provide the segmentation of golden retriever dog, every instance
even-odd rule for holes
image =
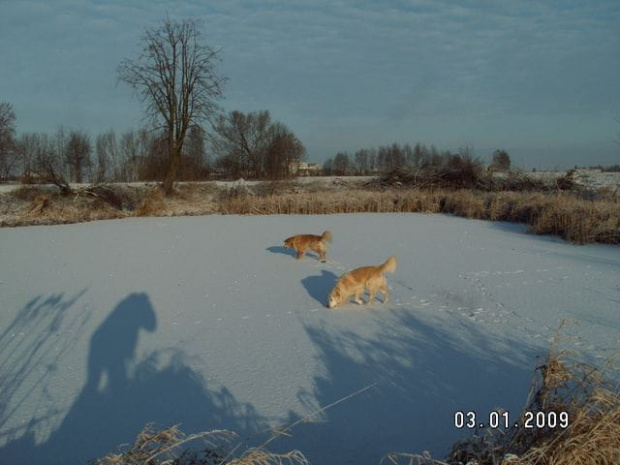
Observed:
[[[334,308],[349,301],[351,296],[354,296],[354,301],[359,304],[363,303],[361,298],[367,288],[369,292],[368,304],[372,304],[378,290],[383,293],[383,304],[388,302],[387,282],[383,273],[388,272],[393,273],[396,271],[397,261],[395,256],[391,256],[382,265],[376,266],[365,266],[352,270],[341,276],[328,298],[328,308]]]
[[[284,240],[284,248],[294,248],[297,253],[297,259],[303,258],[307,250],[310,249],[319,254],[321,262],[326,262],[326,243],[331,242],[332,240],[332,235],[330,231],[325,231],[322,235],[302,234],[290,237]]]

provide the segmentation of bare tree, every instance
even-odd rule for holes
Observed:
[[[146,180],[152,180],[157,178],[145,179],[141,177],[145,170],[145,166],[149,166],[149,162],[156,162],[157,153],[153,156],[149,156],[153,147],[152,139],[157,136],[143,128],[138,131],[128,131],[122,135],[119,146],[120,156],[120,169],[118,181],[129,182],[141,179]]]
[[[18,158],[16,153],[15,134],[15,122],[16,118],[15,113],[11,104],[7,102],[0,102],[0,178],[5,180],[9,178],[12,170]]]
[[[240,173],[247,178],[262,178],[262,160],[268,144],[268,130],[271,124],[271,118],[268,111],[251,112],[247,114],[235,110],[226,115],[221,115],[218,119],[215,129],[217,136],[213,138],[213,147],[219,155],[226,158],[226,164],[234,168],[234,171]]]
[[[280,123],[274,123],[269,129],[268,137],[269,141],[264,154],[263,167],[263,171],[268,178],[273,179],[283,179],[291,176],[293,170],[293,166],[298,165],[306,156],[306,149],[296,136],[284,125]]]
[[[25,133],[20,135],[17,145],[17,150],[20,161],[21,169],[22,170],[20,178],[22,183],[29,184],[36,180],[36,176],[33,176],[34,165],[37,155],[39,144],[39,138],[37,134],[31,133]]]
[[[95,150],[96,166],[94,180],[97,184],[109,180],[120,182],[121,163],[119,145],[114,131],[111,130],[105,133],[97,135],[95,142]]]
[[[146,30],[142,40],[142,52],[136,60],[124,59],[118,67],[119,78],[137,90],[146,106],[146,116],[158,128],[165,132],[168,151],[168,166],[163,188],[167,194],[171,193],[177,176],[185,137],[190,127],[204,121],[211,121],[218,108],[216,101],[221,98],[225,79],[216,73],[216,65],[220,60],[220,51],[201,44],[200,22],[196,20],[184,20],[180,22],[166,19],[159,26]]]
[[[54,183],[60,190],[64,196],[72,192],[62,173],[62,168],[63,164],[58,153],[58,137],[52,138],[43,133],[26,133],[21,135],[18,146],[18,153],[21,160],[22,168],[22,182],[27,183],[37,182],[50,183]]]
[[[272,122],[269,112],[265,110],[246,114],[239,111],[233,111],[226,115],[221,115],[215,128],[216,134],[212,139],[213,147],[219,157],[218,164],[220,168],[234,176],[242,175],[248,178],[264,178],[279,179],[287,177],[291,174],[291,168],[295,163],[305,159],[306,151],[303,145],[295,135],[284,125],[278,122]]]
[[[333,173],[333,160],[332,158],[328,158],[328,159],[324,161],[322,169],[322,175],[327,176],[331,176]]]
[[[370,150],[366,149],[359,149],[355,154],[355,163],[359,174],[364,175],[370,173]]]
[[[339,176],[344,176],[350,174],[351,164],[349,156],[347,152],[338,152],[333,159],[332,170],[334,175]]]
[[[71,168],[73,178],[76,183],[82,183],[83,179],[84,170],[90,166],[91,143],[89,138],[85,133],[78,131],[71,131],[68,140],[66,148],[65,161]]]
[[[204,130],[198,126],[193,126],[188,133],[188,140],[184,146],[181,170],[181,175],[184,180],[197,180],[206,177],[208,170],[208,160],[205,147],[205,139],[206,135]]]

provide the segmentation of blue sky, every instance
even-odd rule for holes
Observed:
[[[144,28],[153,26],[166,17],[203,19],[205,43],[222,49],[221,73],[229,78],[222,103],[224,110],[269,110],[273,118],[286,124],[305,144],[311,161],[320,161],[339,152],[394,143],[419,142],[454,151],[467,146],[485,160],[497,147],[507,150],[515,164],[525,168],[569,168],[575,165],[620,163],[620,76],[620,3],[616,0],[475,0],[453,1],[430,0],[374,1],[369,0],[209,1],[140,0],[136,1],[0,0],[0,100],[12,103],[17,114],[17,132],[55,132],[59,126],[85,130],[93,136],[113,128],[119,133],[142,126],[142,103],[125,84],[117,83],[116,69],[122,58],[136,58]]]

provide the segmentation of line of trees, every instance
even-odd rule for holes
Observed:
[[[433,145],[428,146],[420,143],[413,145],[408,144],[402,145],[395,143],[394,144],[368,149],[360,149],[351,155],[346,152],[341,152],[325,161],[323,168],[323,174],[340,176],[353,175],[370,175],[389,171],[401,168],[422,168],[430,166],[440,167],[448,163],[455,156],[471,159],[474,158],[472,149],[468,147],[461,148],[456,154],[449,151],[440,151]],[[492,159],[489,168],[498,171],[505,171],[510,169],[510,158],[507,152],[503,150],[497,150],[492,155]]]
[[[15,148],[19,178],[23,183],[64,181],[77,182],[103,182],[107,181],[126,182],[161,178],[156,171],[161,162],[158,156],[161,152],[161,139],[144,130],[126,132],[119,137],[112,131],[92,137],[80,130],[68,130],[62,127],[52,136],[45,133],[23,133],[16,139]]]
[[[15,135],[15,118],[12,116],[10,128],[0,129],[0,180],[19,180],[24,183],[89,182],[93,183],[149,181],[164,182],[169,170],[169,148],[165,133],[144,129],[118,134],[111,130],[93,137],[81,130],[61,127],[53,134],[30,132]],[[284,124],[272,121],[267,111],[246,114],[235,110],[221,119],[211,135],[198,126],[191,127],[184,142],[176,170],[175,179],[181,181],[194,181],[218,178],[231,179],[244,178],[283,179],[291,176],[296,162],[306,159],[306,151],[302,143]]]

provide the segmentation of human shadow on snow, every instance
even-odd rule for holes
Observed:
[[[378,464],[383,456],[391,452],[421,453],[427,449],[441,459],[456,440],[472,434],[473,430],[454,428],[455,411],[476,412],[478,420],[488,424],[488,414],[498,406],[507,409],[515,421],[525,403],[536,358],[535,351],[518,340],[499,340],[484,332],[473,323],[463,320],[450,322],[450,329],[423,319],[405,310],[377,308],[373,332],[335,329],[332,325],[306,325],[306,332],[318,352],[317,360],[324,370],[324,374],[315,376],[314,391],[299,391],[299,398],[308,405],[308,411],[332,404],[354,393],[359,393],[296,425],[290,433],[292,437],[280,439],[278,446],[285,450],[293,447],[302,451],[312,463]],[[299,422],[300,414],[290,412],[288,424]]]
[[[116,450],[117,446],[131,442],[148,422],[161,427],[180,425],[183,432],[192,433],[214,429],[230,429],[245,437],[265,429],[264,422],[251,405],[238,402],[227,388],[209,389],[201,375],[190,368],[188,356],[179,348],[154,351],[137,363],[136,356],[141,334],[158,330],[156,313],[148,295],[134,292],[121,301],[91,336],[88,357],[88,379],[58,427],[44,443],[37,443],[35,436],[40,433],[38,421],[33,419],[22,434],[12,433],[6,445],[0,448],[0,462],[50,464],[83,463]]]

